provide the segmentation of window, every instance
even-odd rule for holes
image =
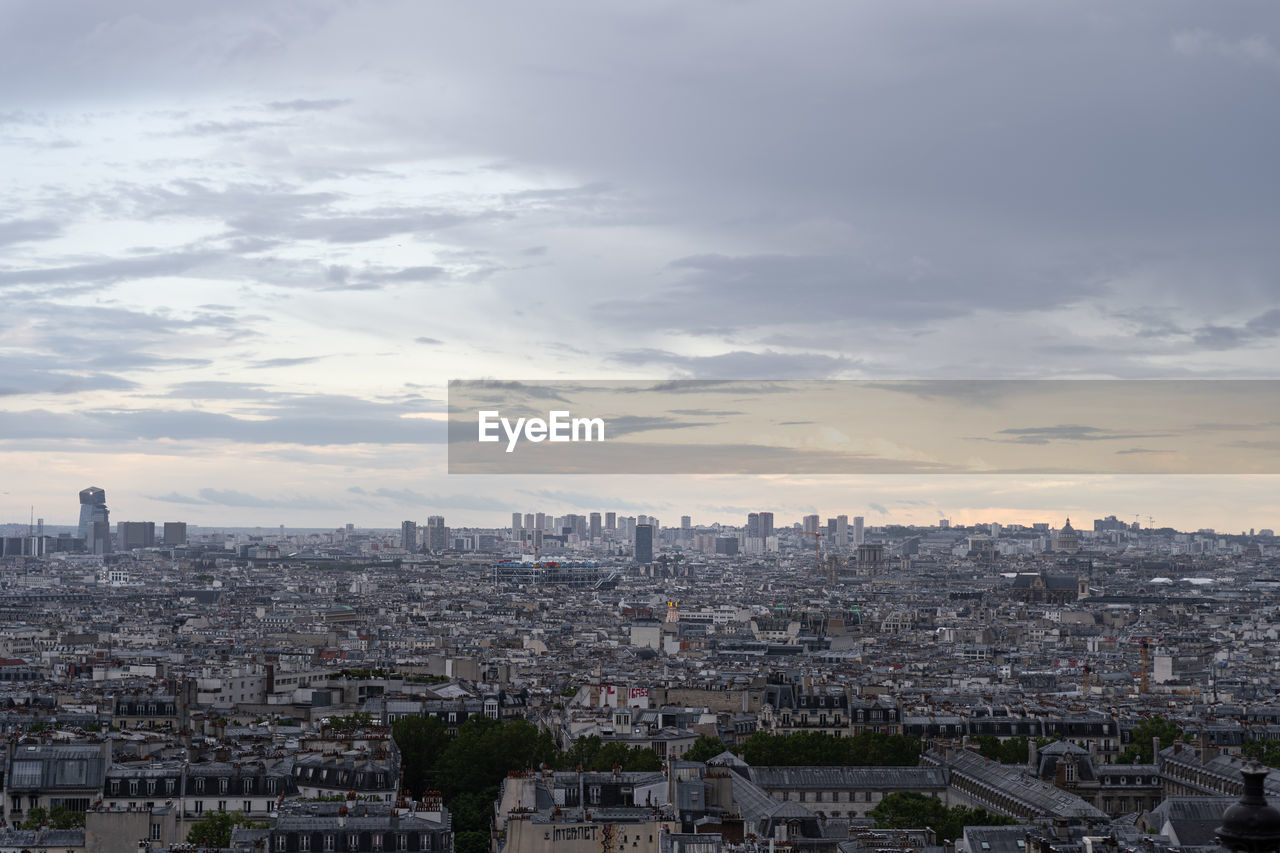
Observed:
[[[113,795],[118,795],[120,792],[120,780],[116,779],[112,779],[110,785],[110,793]]]
[[[194,810],[196,814],[202,814],[204,805],[203,801],[197,800],[194,805]]]
[[[138,794],[139,785],[138,780],[134,779],[129,781],[129,794],[132,796]]]
[[[397,850],[404,851],[408,849],[408,839],[406,834],[402,833],[397,836]]]
[[[379,833],[374,833],[371,838],[372,846],[374,850],[381,850],[383,846],[383,835]]]
[[[348,838],[347,850],[359,850],[359,835],[355,832],[350,832]]]
[[[323,851],[331,851],[335,850],[335,836],[332,834],[325,834],[323,837]]]
[[[227,800],[218,800],[218,810],[222,812],[227,812]]]
[[[161,835],[162,825],[159,823],[152,823],[150,826],[150,840],[157,841],[161,840]]]
[[[242,812],[247,815],[252,811],[252,800],[244,800],[242,804]]]
[[[205,779],[202,777],[200,777],[195,780],[195,791],[198,793],[203,793],[205,788]]]
[[[589,803],[593,805],[599,805],[601,793],[601,786],[597,785],[593,785],[589,787]]]
[[[221,777],[219,781],[219,787],[220,793],[227,793],[229,786],[229,779],[225,777]]]
[[[299,851],[311,851],[311,835],[303,833],[299,837]]]
[[[166,793],[172,794],[175,789],[175,780],[171,778],[166,780]]]

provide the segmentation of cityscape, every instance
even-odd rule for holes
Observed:
[[[0,849],[122,850],[137,845],[245,850],[791,850],[920,853],[1041,850],[1178,851],[1229,842],[1227,810],[1260,785],[1264,798],[1280,795],[1280,670],[1280,547],[1273,530],[1181,531],[1109,515],[1085,523],[868,525],[863,516],[785,518],[765,509],[729,524],[594,512],[513,511],[502,527],[450,527],[441,515],[382,529],[208,528],[179,521],[112,521],[108,489],[92,485],[78,492],[79,526],[7,524],[0,567],[0,724],[7,739]]]
[[[0,4],[0,853],[1280,853],[1280,73],[1280,3],[1267,0],[803,0],[464,2],[405,0],[3,0]]]

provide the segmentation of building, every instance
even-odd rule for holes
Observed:
[[[409,520],[404,520],[401,526],[401,548],[406,551],[413,552],[417,550],[418,544],[418,532],[417,523]],[[518,513],[514,517],[518,519]]]
[[[820,517],[816,514],[810,514],[803,517],[803,532],[808,533],[819,533]]]
[[[117,522],[117,537],[121,551],[127,551],[139,548],[149,548],[155,546],[155,522]]]
[[[859,546],[865,543],[864,519],[862,516],[855,516],[853,520],[853,546]]]
[[[80,509],[78,535],[85,543],[85,548],[89,553],[102,554],[111,552],[109,521],[109,513],[105,499],[105,490],[95,486],[84,489],[79,493]]]
[[[187,524],[184,522],[165,522],[162,529],[163,545],[168,546],[178,546],[187,544]]]
[[[654,557],[653,544],[653,527],[648,524],[637,524],[635,534],[635,559],[637,563],[645,564],[653,562]]]
[[[439,552],[449,549],[449,531],[445,524],[444,516],[429,516],[427,522],[427,540],[425,544],[427,549],[432,552]]]
[[[294,802],[285,804],[270,818],[268,829],[238,829],[233,836],[233,846],[276,853],[303,851],[448,851],[454,849],[450,815],[437,795],[423,801],[401,808],[394,805],[364,802],[350,799],[346,802]]]
[[[589,534],[591,542],[597,542],[602,540],[602,520],[601,513],[597,512],[591,512],[589,518]]]

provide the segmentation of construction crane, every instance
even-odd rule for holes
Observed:
[[[1144,695],[1149,693],[1150,683],[1150,649],[1159,643],[1156,639],[1144,636],[1133,639],[1140,644],[1140,670],[1139,693]]]
[[[820,531],[802,531],[802,535],[809,535],[814,536],[815,550],[815,564],[819,573],[823,573],[823,568],[820,549],[820,541],[822,534]],[[835,578],[836,570],[833,562],[828,568],[826,572],[828,586],[835,586],[836,582]]]

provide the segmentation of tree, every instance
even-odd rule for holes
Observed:
[[[56,829],[64,829],[83,828],[85,824],[85,817],[84,813],[72,811],[60,805],[47,810],[43,807],[36,806],[28,810],[25,818],[19,826],[23,829],[37,829],[46,826]]]
[[[1157,714],[1136,725],[1131,733],[1132,741],[1116,759],[1117,764],[1150,764],[1155,762],[1152,739],[1158,736],[1162,745],[1169,745],[1182,736],[1181,729],[1174,723],[1161,715]]]
[[[952,842],[963,834],[965,828],[971,826],[997,826],[1014,824],[1014,820],[1004,816],[992,814],[985,809],[956,806],[948,809],[936,798],[910,791],[888,794],[869,813],[878,828],[913,829],[932,828],[940,842]]]
[[[946,809],[939,799],[913,791],[903,791],[886,795],[869,813],[878,828],[908,829],[928,827],[938,829],[946,819]]]
[[[800,732],[788,735],[777,735],[757,731],[742,744],[742,758],[753,766],[914,766],[919,762],[920,742],[917,737],[869,732],[865,732],[849,738],[838,738],[822,732]]]
[[[221,849],[229,846],[233,829],[246,823],[243,814],[239,811],[229,813],[220,811],[210,814],[195,823],[188,832],[186,842],[200,846]]]
[[[1280,767],[1280,741],[1273,741],[1251,740],[1244,744],[1242,751],[1245,756],[1261,762],[1271,767]]]
[[[488,831],[467,830],[456,832],[454,840],[454,853],[488,853],[490,846],[490,836]]]
[[[392,735],[400,752],[403,772],[403,785],[405,792],[413,796],[419,796],[426,791],[436,787],[434,782],[437,763],[450,742],[445,724],[437,717],[424,717],[415,715],[401,718],[392,724]]]
[[[700,735],[691,748],[683,756],[684,760],[704,762],[726,751],[727,747],[719,738],[705,735]]]

